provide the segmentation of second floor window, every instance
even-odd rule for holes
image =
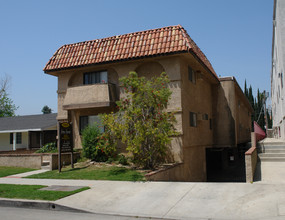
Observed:
[[[197,127],[197,114],[193,112],[190,112],[190,126],[193,127]]]
[[[196,75],[194,71],[191,67],[188,67],[188,77],[189,81],[190,81],[195,84],[196,82]]]
[[[83,84],[87,85],[88,84],[95,84],[104,83],[108,83],[108,76],[107,71],[97,71],[99,72],[95,72],[85,73],[84,75]]]

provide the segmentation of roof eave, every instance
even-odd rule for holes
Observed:
[[[4,130],[0,131],[0,133],[8,133],[23,132],[36,131],[40,131],[43,129],[39,128],[34,128],[36,129],[20,129],[16,130],[18,129],[12,130]]]
[[[193,54],[193,56],[206,70],[214,77],[217,82],[220,82],[220,80],[216,75],[216,73],[212,72],[207,66],[196,54],[192,49],[189,49],[188,51],[192,56]]]

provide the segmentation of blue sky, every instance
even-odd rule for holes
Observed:
[[[185,28],[190,36],[207,56],[219,76],[235,76],[242,89],[246,78],[248,86],[250,83],[255,91],[258,89],[270,91],[270,81],[272,30],[273,0],[156,0],[82,0],[78,1],[68,0],[47,1],[29,0],[24,1],[20,0],[0,0],[0,76],[7,74],[12,77],[9,93],[10,97],[19,108],[16,113],[17,115],[40,114],[43,106],[47,105],[57,112],[57,78],[46,74],[42,70],[49,59],[60,46],[67,44],[161,27],[180,24]]]

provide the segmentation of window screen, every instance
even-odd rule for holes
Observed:
[[[86,73],[84,75],[84,80],[83,84],[95,84],[104,83],[108,83],[108,76],[107,71],[98,71],[100,72],[96,72]]]

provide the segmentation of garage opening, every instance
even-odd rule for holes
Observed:
[[[206,151],[207,176],[207,182],[246,182],[245,163],[245,153],[247,149],[246,145],[239,145],[238,147],[216,148],[207,148]]]

